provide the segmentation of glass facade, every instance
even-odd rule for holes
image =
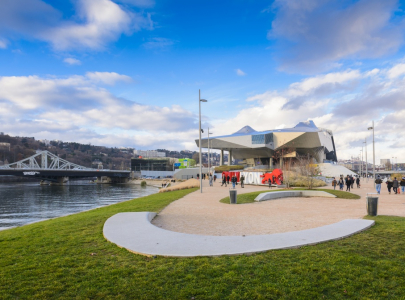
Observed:
[[[252,144],[268,144],[273,142],[273,133],[269,133],[267,134],[253,135],[251,136],[252,140]]]
[[[131,171],[172,171],[174,166],[170,164],[169,160],[163,159],[142,159],[132,158],[131,161]]]

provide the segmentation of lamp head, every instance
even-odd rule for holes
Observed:
[[[201,133],[204,133],[204,131],[205,130],[201,129]]]
[[[368,130],[372,130],[374,128],[372,127],[368,127]]]
[[[200,99],[201,102],[208,102],[208,100],[204,99]]]

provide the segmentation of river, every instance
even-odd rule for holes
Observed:
[[[63,186],[42,186],[37,182],[20,182],[0,183],[0,230],[15,226],[19,226],[39,221],[75,213],[120,202],[149,195],[158,192],[157,188],[148,186],[144,187],[132,184],[95,184],[88,181],[72,181],[68,184]]]

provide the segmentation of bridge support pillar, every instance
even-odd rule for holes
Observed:
[[[64,185],[69,181],[69,177],[57,177],[56,182],[51,182],[50,185]]]

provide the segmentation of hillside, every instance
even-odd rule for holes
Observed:
[[[130,169],[130,160],[133,155],[133,149],[122,149],[99,146],[94,146],[89,144],[71,143],[60,141],[51,141],[46,143],[36,140],[32,137],[14,137],[7,135],[0,135],[0,143],[10,143],[10,147],[3,144],[0,144],[0,164],[6,164],[15,162],[28,157],[36,153],[37,150],[47,150],[60,157],[74,163],[87,167],[97,167],[99,163],[102,163],[104,169]]]

